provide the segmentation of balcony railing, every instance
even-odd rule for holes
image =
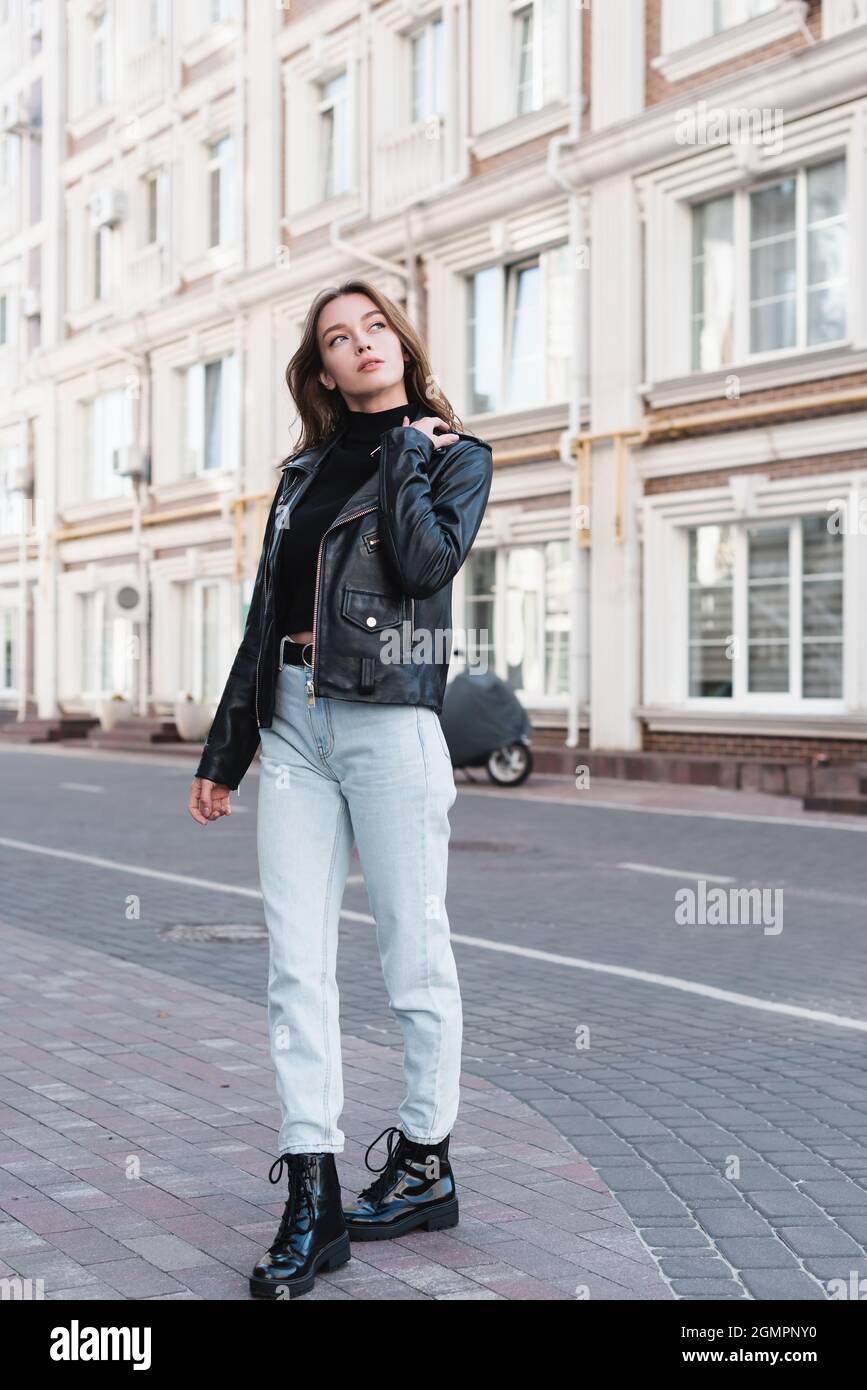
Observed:
[[[129,259],[123,279],[123,300],[126,308],[157,299],[169,284],[169,260],[168,247],[160,243],[153,243],[135,252]]]
[[[378,146],[376,162],[377,204],[379,213],[384,214],[398,208],[405,202],[435,186],[445,178],[445,125],[440,118],[435,117],[383,139]]]
[[[136,107],[158,100],[166,89],[168,72],[168,50],[164,40],[157,40],[135,54],[131,55],[127,63],[127,85],[126,98],[129,106]]]

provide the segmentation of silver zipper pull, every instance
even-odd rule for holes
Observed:
[[[312,679],[308,679],[305,684],[305,687],[307,695],[307,703],[308,707],[315,705],[315,699],[313,683]]]

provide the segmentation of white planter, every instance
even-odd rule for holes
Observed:
[[[117,723],[129,719],[132,714],[132,703],[129,699],[115,700],[108,697],[99,701],[97,711],[101,728],[105,731],[110,731]]]
[[[184,741],[200,742],[207,736],[213,717],[210,704],[196,701],[176,700],[174,704],[174,718],[179,737]]]

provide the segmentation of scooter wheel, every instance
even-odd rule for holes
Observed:
[[[487,764],[488,777],[497,785],[513,787],[523,783],[531,773],[533,766],[533,756],[530,747],[522,742],[517,742],[499,749],[490,755]]]

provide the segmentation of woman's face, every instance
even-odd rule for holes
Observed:
[[[349,409],[384,410],[407,400],[403,371],[410,357],[385,316],[366,294],[350,293],[333,298],[320,312],[317,330],[318,343],[323,368],[319,378],[328,390],[340,390]]]

